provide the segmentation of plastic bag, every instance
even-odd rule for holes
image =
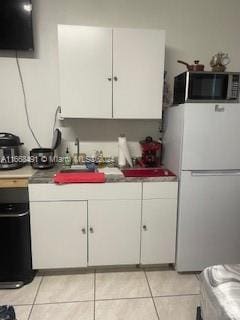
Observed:
[[[3,305],[4,306],[0,306],[0,320],[16,320],[16,318],[15,311],[13,306]]]

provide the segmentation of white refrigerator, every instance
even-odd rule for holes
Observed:
[[[219,104],[209,103],[189,103],[167,109],[164,124],[164,154],[163,161],[165,166],[179,176],[179,191],[176,266],[177,271],[181,272],[188,271],[201,271],[205,267],[212,265],[240,263],[240,104],[232,103]]]

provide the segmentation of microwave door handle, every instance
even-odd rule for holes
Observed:
[[[228,82],[227,95],[226,99],[229,100],[231,100],[232,96],[232,91],[233,79],[233,75],[229,75],[228,78]]]
[[[189,100],[189,72],[186,72],[186,78],[185,93],[185,102]]]

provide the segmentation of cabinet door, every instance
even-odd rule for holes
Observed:
[[[177,204],[177,199],[152,199],[150,200],[143,200],[142,222],[142,226],[141,259],[141,264],[152,264],[173,263],[175,260],[175,252],[176,230]]]
[[[159,119],[162,115],[162,100],[164,69],[165,43],[165,32],[160,30],[123,29],[114,29],[113,34],[113,77],[118,77],[113,82],[113,114],[114,118]]]
[[[30,203],[31,238],[32,240],[32,252],[33,268],[36,269],[48,268],[83,267],[87,266],[87,201],[71,202],[58,202],[34,202]]]
[[[141,200],[114,200],[110,201],[108,200],[92,201],[94,200],[88,202],[89,234],[89,265],[93,266],[102,265],[117,265],[138,264],[140,256],[140,231],[141,209]]]
[[[112,118],[112,29],[104,28],[61,25],[58,28],[59,58],[60,76],[60,95],[61,101],[62,117],[79,118]]]

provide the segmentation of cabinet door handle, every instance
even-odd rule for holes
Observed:
[[[147,226],[145,225],[143,225],[143,230],[146,231],[147,231]]]
[[[86,234],[86,230],[87,229],[83,228],[81,230],[83,234]]]
[[[89,228],[90,232],[90,233],[94,233],[94,231],[92,227]]]
[[[118,79],[115,75],[114,80],[114,81],[118,81]]]
[[[108,81],[112,81],[112,78],[110,77],[109,76]]]

